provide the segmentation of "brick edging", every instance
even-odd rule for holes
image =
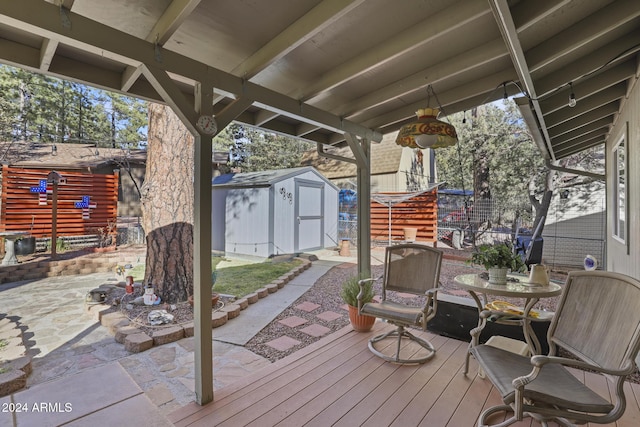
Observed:
[[[94,305],[86,305],[86,311],[90,314],[113,334],[116,341],[124,345],[126,350],[133,353],[138,353],[159,345],[177,341],[185,337],[193,336],[194,323],[190,322],[179,325],[168,325],[155,331],[150,335],[137,328],[130,326],[128,318],[119,311],[109,311],[113,307],[105,304],[96,304]],[[220,310],[212,311],[212,329],[221,326],[230,320],[239,316],[244,309],[282,288],[295,277],[311,266],[312,262],[307,259],[298,257],[294,259],[301,260],[302,264],[294,268],[253,293],[227,304]]]

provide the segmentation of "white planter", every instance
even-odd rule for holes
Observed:
[[[495,285],[506,285],[507,281],[507,276],[508,268],[488,268],[489,279],[489,283]]]

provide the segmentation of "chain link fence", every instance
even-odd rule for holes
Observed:
[[[590,255],[596,258],[600,266],[606,265],[606,214],[605,209],[606,203],[604,190],[589,188],[572,190],[572,193],[563,192],[553,198],[547,216],[541,238],[535,239],[541,243],[541,261],[557,269],[569,269],[582,268],[585,257]],[[533,234],[534,212],[530,205],[515,205],[495,200],[484,200],[475,204],[471,195],[459,193],[438,195],[438,240],[451,247],[459,249],[472,247],[474,239],[476,244],[491,243],[502,241],[515,241],[517,231],[519,239],[516,245],[528,242],[527,237]],[[354,198],[340,204],[339,231],[338,237],[356,243],[357,227],[356,203]]]

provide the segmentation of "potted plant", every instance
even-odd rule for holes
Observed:
[[[359,314],[358,307],[358,295],[361,294],[361,300],[362,304],[368,303],[372,301],[374,296],[373,285],[373,281],[366,279],[362,280],[357,276],[352,276],[346,280],[343,284],[341,292],[341,297],[348,306],[349,312],[349,318],[353,329],[358,332],[366,332],[371,330],[375,322],[376,318],[371,316]]]
[[[510,269],[511,272],[521,271],[526,267],[519,254],[515,253],[508,241],[495,244],[483,244],[478,246],[476,250],[472,255],[468,263],[475,265],[481,265],[488,271],[490,284],[506,284],[507,273]]]

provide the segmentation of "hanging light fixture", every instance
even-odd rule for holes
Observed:
[[[424,149],[427,148],[440,148],[454,145],[458,142],[456,130],[451,124],[436,119],[441,109],[428,107],[431,93],[435,94],[430,84],[427,89],[428,96],[427,103],[427,108],[419,109],[416,113],[417,117],[417,121],[406,124],[400,130],[397,137],[396,144],[407,147]]]

